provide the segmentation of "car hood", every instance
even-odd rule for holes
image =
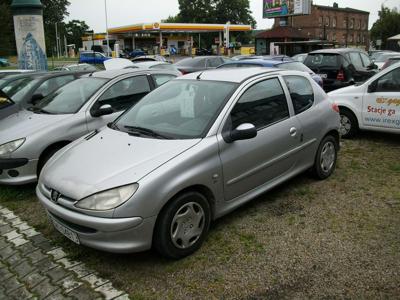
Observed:
[[[12,115],[11,115],[0,121],[0,144],[1,144],[21,138],[27,137],[43,129],[59,122],[71,116],[72,115],[61,115],[39,114],[35,113],[26,110],[22,110]]]
[[[362,93],[364,86],[363,84],[359,85],[354,85],[338,89],[328,93],[329,96],[334,96],[354,94]]]
[[[113,58],[105,61],[104,61],[103,65],[104,64],[106,70],[118,70],[123,69],[127,67],[134,66],[134,63],[131,61],[127,59],[123,58]]]
[[[105,128],[91,138],[83,138],[67,149],[56,154],[45,167],[42,173],[41,182],[49,188],[55,189],[64,195],[73,199],[79,200],[98,192],[136,182],[154,170],[195,145],[201,141],[200,139],[182,140],[164,140],[131,136],[124,132],[117,131]]]

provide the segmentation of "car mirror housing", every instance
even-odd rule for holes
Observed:
[[[254,125],[250,123],[243,123],[233,130],[224,138],[227,143],[231,143],[238,140],[246,140],[251,139],[257,136],[257,131]]]
[[[107,104],[104,104],[94,112],[92,113],[93,117],[100,117],[100,116],[112,114],[114,112],[111,105]]]
[[[31,103],[34,104],[36,104],[44,98],[43,94],[34,94],[31,99]]]

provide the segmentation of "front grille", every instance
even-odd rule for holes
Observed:
[[[76,224],[70,222],[66,220],[55,215],[49,211],[49,214],[55,219],[61,223],[75,231],[82,233],[88,234],[92,234],[97,232],[97,230],[92,228]]]

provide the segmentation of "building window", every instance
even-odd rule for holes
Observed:
[[[359,20],[357,20],[356,24],[357,28],[355,29],[360,29],[361,27],[361,21]]]
[[[319,26],[322,26],[323,24],[323,18],[321,15],[319,18]]]
[[[347,21],[345,18],[343,21],[343,28],[347,28]]]
[[[343,34],[342,39],[342,43],[345,44],[346,44],[347,40],[347,38],[346,34]]]
[[[319,34],[319,38],[322,39],[323,39],[323,33],[321,31]]]
[[[354,28],[354,18],[351,18],[349,21],[349,28],[352,29]]]
[[[332,40],[335,41],[336,41],[336,35],[335,31],[332,35]]]
[[[325,26],[329,27],[330,23],[329,17],[325,17]]]
[[[325,38],[328,42],[330,37],[329,33],[326,33],[326,38]]]
[[[365,30],[366,28],[366,23],[364,20],[362,23],[362,29]]]
[[[349,37],[349,42],[352,43],[353,41],[353,34],[350,34]]]
[[[332,23],[332,27],[335,28],[336,28],[337,24],[337,18],[335,17],[333,17]]]
[[[362,38],[362,43],[366,43],[365,42],[366,38],[365,40],[365,35],[363,35]]]

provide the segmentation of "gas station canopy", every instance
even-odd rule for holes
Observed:
[[[163,32],[174,33],[172,32],[185,33],[190,33],[213,32],[219,32],[224,31],[228,26],[230,32],[243,32],[252,30],[251,25],[244,25],[222,24],[204,24],[182,23],[160,23],[156,22],[154,23],[143,23],[125,26],[113,28],[109,28],[108,31],[109,34],[121,34],[138,33]]]

